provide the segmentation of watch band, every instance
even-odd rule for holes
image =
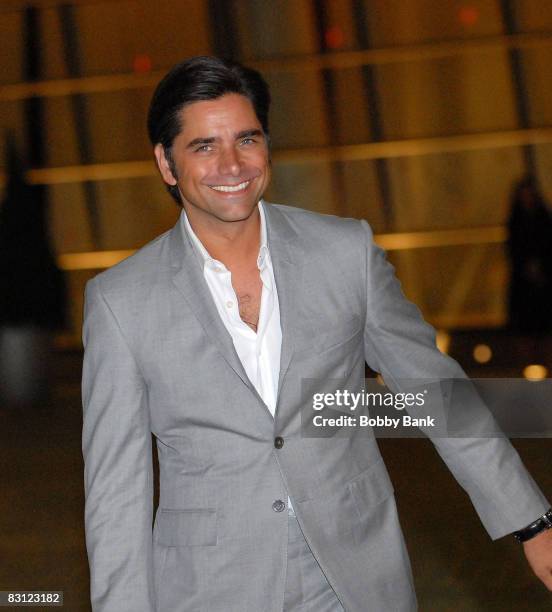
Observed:
[[[528,541],[543,531],[552,528],[552,509],[550,509],[535,521],[525,528],[513,533],[514,537],[520,542]]]

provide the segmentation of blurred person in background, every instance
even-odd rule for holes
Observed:
[[[44,186],[29,184],[26,179],[25,167],[18,154],[14,136],[10,133],[7,137],[7,184],[0,210],[0,409],[4,406],[44,406],[48,404],[49,394],[49,372],[54,334],[64,329],[67,319],[67,299],[64,273],[58,267],[50,242],[46,210],[46,195]]]
[[[509,324],[512,329],[523,332],[548,332],[552,330],[552,215],[538,187],[535,177],[528,174],[516,184],[512,194],[510,212],[508,223],[508,240],[507,244],[511,273],[509,293]]]

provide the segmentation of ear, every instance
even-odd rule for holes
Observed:
[[[177,182],[171,171],[170,166],[166,157],[163,145],[159,143],[154,146],[154,153],[159,170],[163,179],[165,183],[172,186],[176,185]]]

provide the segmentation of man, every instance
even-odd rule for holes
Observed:
[[[276,612],[302,610],[317,612],[409,611],[417,609],[410,568],[396,512],[392,486],[373,436],[310,438],[301,436],[302,379],[344,379],[349,389],[362,386],[365,361],[392,386],[402,379],[463,378],[460,366],[437,350],[433,331],[403,295],[392,268],[374,242],[367,222],[326,216],[261,201],[270,178],[267,86],[257,72],[213,58],[199,57],[176,66],[160,83],[150,105],[148,128],[159,170],[172,195],[183,208],[179,223],[131,257],[87,284],[84,329],[85,356],[83,376],[86,531],[94,611],[181,612]],[[546,531],[548,504],[506,440],[499,438],[433,440],[442,456],[470,496],[491,538],[498,538],[540,520],[525,536],[537,534],[524,545],[531,564],[551,589],[552,531]],[[160,472],[160,498],[153,533],[151,431],[156,438]]]

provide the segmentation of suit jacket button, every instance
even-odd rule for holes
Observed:
[[[276,437],[274,441],[274,445],[276,449],[280,449],[282,448],[284,444],[284,440],[282,437],[278,436],[279,437]]]
[[[281,500],[277,500],[273,502],[272,507],[273,511],[278,512],[282,512],[286,507],[286,503]]]

